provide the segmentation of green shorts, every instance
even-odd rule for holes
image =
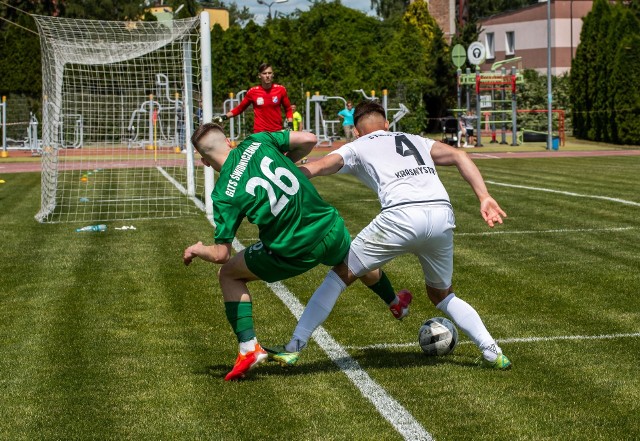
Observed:
[[[350,236],[342,218],[338,216],[336,221],[331,229],[319,244],[307,254],[294,257],[285,257],[277,255],[265,247],[261,241],[252,245],[245,250],[244,258],[248,269],[262,280],[270,283],[290,278],[304,273],[321,264],[329,266],[334,266],[344,261],[348,253],[351,241]]]

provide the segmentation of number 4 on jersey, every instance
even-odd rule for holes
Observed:
[[[416,159],[418,165],[426,165],[423,159],[414,144],[404,135],[396,135],[395,138],[396,148],[396,152],[403,157],[412,156]]]

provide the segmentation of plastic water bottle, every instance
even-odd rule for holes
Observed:
[[[105,231],[107,230],[107,226],[103,224],[98,224],[100,225],[93,225],[87,226],[77,229],[76,228],[76,232],[100,232]]]

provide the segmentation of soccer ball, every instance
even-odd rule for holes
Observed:
[[[452,322],[446,318],[440,317],[435,317],[425,321],[419,330],[418,338],[421,349],[429,356],[442,356],[453,352],[458,342],[458,331]]]

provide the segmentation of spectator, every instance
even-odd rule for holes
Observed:
[[[353,118],[354,112],[353,106],[351,101],[347,101],[345,108],[338,112],[338,116],[343,119],[343,123],[342,123],[345,136],[347,143],[353,141],[355,138],[353,131],[354,127],[354,122]]]
[[[294,104],[291,105],[292,115],[293,131],[302,131],[303,127],[303,121],[302,116],[297,110],[297,106]]]

